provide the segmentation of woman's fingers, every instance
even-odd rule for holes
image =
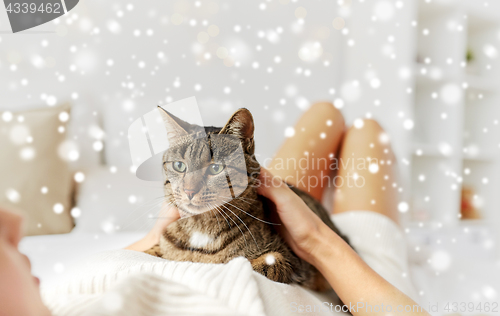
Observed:
[[[173,205],[164,203],[160,211],[160,218],[162,218],[166,221],[170,222],[170,223],[175,221],[180,218],[180,215],[178,209],[174,206]]]
[[[170,204],[164,203],[160,211],[158,219],[158,222],[161,223],[161,226],[164,227],[168,226],[171,223],[179,219],[180,215],[178,209],[174,206]]]
[[[137,251],[145,251],[152,248],[154,246],[159,243],[161,237],[166,227],[172,223],[180,218],[179,212],[176,207],[166,203],[164,203],[159,213],[159,215],[152,229],[145,237],[131,245],[125,248],[125,249]]]
[[[159,239],[159,238],[167,226],[180,218],[179,210],[174,206],[170,204],[164,203],[161,209],[157,220],[152,230],[153,235]]]
[[[2,237],[6,238],[13,246],[17,247],[22,237],[22,228],[23,216],[1,209],[0,210],[0,232],[3,236]]]
[[[258,194],[262,195],[272,201],[277,205],[278,209],[285,206],[290,203],[290,199],[295,197],[295,195],[287,185],[278,177],[276,177],[270,172],[266,169],[262,167],[260,173],[260,178],[261,184],[258,190]]]
[[[302,199],[298,196],[279,178],[273,176],[266,168],[261,168],[260,179],[261,185],[258,189],[258,193],[263,196],[272,201],[276,206],[277,213],[283,225],[279,227],[279,232],[284,239],[291,247],[293,251],[307,261],[311,260],[310,253],[319,238],[317,237],[320,225],[325,225],[321,220],[306,204]]]
[[[288,229],[295,229],[311,219],[311,215],[314,216],[312,212],[302,200],[284,183],[280,179],[273,176],[269,171],[264,168],[261,168],[261,175],[260,179],[262,183],[257,192],[275,203],[279,217]]]

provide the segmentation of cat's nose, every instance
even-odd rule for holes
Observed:
[[[193,190],[189,190],[185,189],[184,191],[186,194],[189,200],[193,200],[192,199],[194,196],[198,191]]]

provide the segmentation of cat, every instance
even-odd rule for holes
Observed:
[[[148,254],[175,261],[186,261],[208,263],[225,263],[238,256],[246,257],[250,262],[254,270],[271,280],[283,283],[295,283],[313,290],[327,291],[330,287],[324,278],[312,265],[298,257],[277,233],[269,219],[270,205],[265,198],[257,194],[257,189],[260,166],[254,156],[254,122],[250,111],[244,108],[235,112],[223,128],[203,127],[187,123],[159,107],[167,130],[170,147],[163,156],[163,163],[167,178],[164,187],[167,202],[176,206],[182,218],[168,226],[161,237],[159,244],[146,251]],[[319,202],[308,194],[290,185],[293,191],[334,231],[347,241],[331,221],[328,213]],[[232,180],[244,177],[244,181],[229,182],[231,194],[227,193],[228,177]],[[243,155],[230,155],[238,148],[243,151]],[[242,193],[238,197],[232,194],[235,189]],[[234,167],[239,164],[243,164],[243,168]]]

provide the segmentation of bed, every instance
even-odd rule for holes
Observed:
[[[411,262],[411,276],[419,293],[419,301],[426,308],[432,308],[439,305],[439,312],[432,315],[445,315],[444,309],[447,303],[460,302],[496,302],[500,300],[498,289],[500,282],[500,263],[494,259],[494,255],[486,251],[477,251],[478,247],[474,247],[474,243],[467,244],[466,240],[461,240],[461,245],[449,259],[433,257],[432,253],[439,250],[434,249],[429,245],[429,241],[437,238],[446,239],[442,234],[420,231],[411,235],[409,239],[409,246],[414,250],[419,241],[421,246],[418,256],[414,253],[410,256]],[[20,245],[21,251],[29,256],[32,263],[33,274],[39,277],[42,285],[53,283],[73,267],[79,265],[89,257],[110,252],[114,250],[123,248],[142,237],[146,231],[137,231],[115,232],[111,234],[95,232],[93,233],[76,231],[68,234],[24,237]],[[482,231],[469,232],[472,239],[477,238],[476,234],[482,235]],[[483,312],[482,315],[500,315],[492,312]],[[464,313],[464,315],[480,315],[479,313]],[[433,263],[429,258],[443,261]],[[452,236],[453,232],[449,232],[444,235]],[[443,269],[437,273],[436,268]]]
[[[41,279],[42,286],[53,283],[61,276],[90,257],[123,248],[142,237],[154,223],[154,217],[160,206],[163,193],[161,183],[153,183],[138,180],[128,168],[120,167],[120,163],[108,156],[108,165],[95,165],[85,170],[85,178],[78,191],[75,221],[76,225],[72,232],[68,234],[33,236],[25,237],[19,247],[31,260],[33,273]],[[415,298],[425,308],[438,304],[441,310],[432,315],[447,314],[442,310],[447,303],[458,302],[500,302],[500,262],[494,248],[494,232],[486,226],[463,226],[451,228],[421,227],[417,225],[407,231],[410,266],[410,275],[416,287],[419,296]],[[483,312],[484,315],[496,315],[491,312]],[[320,302],[321,298],[309,298]]]
[[[291,307],[294,302],[298,304],[322,306],[324,302],[338,302],[336,296],[313,293],[296,285],[289,285],[273,282],[253,271],[249,262],[243,258],[237,258],[224,265],[169,261],[122,248],[142,237],[145,232],[119,232],[111,234],[87,233],[74,232],[68,234],[25,237],[20,244],[20,250],[31,258],[33,274],[40,278],[43,299],[55,315],[81,315],[80,312],[97,311],[110,308],[109,298],[116,290],[128,286],[132,288],[124,292],[132,296],[126,299],[121,298],[123,293],[119,294],[120,309],[116,315],[138,315],[144,306],[151,306],[152,296],[157,295],[157,299],[168,306],[173,315],[292,315],[296,313]],[[143,292],[145,287],[150,286],[144,298],[135,287],[140,286]],[[164,288],[158,285],[158,276],[163,277]]]
[[[87,233],[73,232],[68,234],[37,236],[32,236],[24,237],[20,244],[20,250],[29,256],[32,266],[32,273],[36,276],[40,278],[42,284],[53,279],[64,272],[69,267],[73,266],[84,259],[99,252],[123,248],[144,236],[145,232],[121,232],[113,234],[99,233]]]

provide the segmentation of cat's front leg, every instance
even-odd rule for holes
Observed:
[[[145,251],[143,251],[147,254],[158,257],[162,257],[162,253],[159,244],[156,244],[156,245],[149,249]]]
[[[293,279],[292,277],[293,271],[291,265],[285,258],[281,253],[271,251],[264,254],[254,259],[250,260],[252,266],[255,271],[265,276],[270,280],[282,283],[292,283]]]

